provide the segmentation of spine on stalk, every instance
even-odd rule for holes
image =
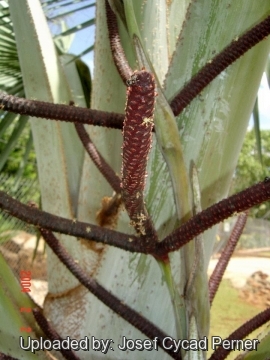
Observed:
[[[126,110],[123,131],[123,138],[122,187],[122,198],[130,218],[132,224],[140,235],[146,238],[146,247],[151,247],[157,241],[157,236],[152,222],[145,207],[143,196],[143,191],[145,186],[146,170],[148,155],[151,147],[155,98],[155,84],[153,75],[144,70],[139,71],[135,71],[127,82],[128,87],[127,92],[127,97]]]

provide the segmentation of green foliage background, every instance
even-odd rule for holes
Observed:
[[[33,179],[37,178],[36,157],[33,144],[32,146],[29,155],[25,164],[23,164],[23,157],[25,152],[25,148],[27,144],[29,137],[30,124],[27,124],[23,130],[21,135],[18,139],[14,145],[14,149],[8,158],[1,171],[3,173],[7,174],[11,176],[15,176],[22,168],[22,172],[21,177],[29,179]],[[17,122],[14,122],[1,137],[0,142],[0,153],[2,153],[14,129],[18,124]]]
[[[265,177],[269,177],[270,163],[270,130],[260,130],[261,141],[262,163],[260,162],[258,152],[258,147],[256,143],[255,133],[253,128],[253,130],[247,132],[238,161],[231,187],[231,193],[235,193],[241,191],[257,182],[262,181]],[[250,210],[250,215],[260,218],[266,216],[267,220],[270,218],[269,209],[270,211],[270,206],[269,202],[266,202]]]

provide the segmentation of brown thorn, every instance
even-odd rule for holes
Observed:
[[[53,231],[85,239],[87,240],[99,242],[107,245],[111,245],[130,252],[147,253],[147,252],[141,239],[131,235],[127,235],[114,230],[102,228],[92,224],[71,220],[42,211],[38,209],[32,208],[14,199],[1,190],[0,193],[0,207],[10,214],[28,223]]]
[[[93,143],[90,137],[84,127],[84,125],[79,123],[74,123],[78,135],[85,149],[96,166],[111,186],[114,190],[117,193],[121,193],[121,189],[120,185],[121,181],[114,171],[99,152],[96,147]]]
[[[20,360],[18,359],[13,357],[9,355],[7,355],[3,353],[0,352],[0,360]]]
[[[197,214],[169,235],[162,241],[157,244],[154,254],[161,256],[163,256],[168,253],[179,249],[198,235],[232,215],[236,212],[242,212],[254,206],[270,199],[270,178],[265,178],[264,181],[252,186],[213,205]]]
[[[270,321],[270,308],[267,309],[261,312],[251,319],[245,323],[232,333],[226,340],[232,341],[233,340],[241,340],[248,336],[250,333],[257,329],[261,326]],[[210,360],[224,360],[233,349],[233,347],[232,346],[229,350],[225,349],[221,346],[219,346],[217,350],[213,353],[209,359]]]
[[[114,62],[119,74],[126,86],[126,81],[130,78],[133,72],[129,65],[124,52],[119,34],[117,22],[117,18],[115,14],[111,8],[108,0],[105,1],[106,11],[107,24],[108,30],[110,43],[111,51]]]
[[[5,111],[47,119],[64,121],[68,122],[86,124],[108,127],[111,128],[122,129],[124,118],[124,114],[112,113],[79,107],[60,104],[54,104],[52,103],[34,100],[29,100],[11,95],[8,95],[0,91],[0,109]]]
[[[209,62],[197,73],[171,101],[170,105],[175,116],[178,116],[190,103],[204,88],[224,70],[235,61],[243,55],[250,49],[263,40],[270,34],[270,15],[267,18],[252,28],[237,39],[233,41],[222,51]]]
[[[217,291],[221,281],[230,259],[235,248],[242,233],[246,223],[248,214],[248,210],[238,216],[238,218],[235,224],[229,239],[223,251],[222,252],[218,262],[209,280],[209,297],[210,305],[212,305],[213,300]]]
[[[38,324],[46,336],[52,341],[56,340],[63,341],[63,340],[60,336],[51,326],[47,320],[39,309],[33,309],[33,314]],[[72,350],[68,350],[61,348],[59,350],[62,354],[65,359],[70,360],[80,360]]]

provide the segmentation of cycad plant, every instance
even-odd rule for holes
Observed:
[[[45,356],[43,352],[22,351],[19,344],[20,322],[33,338],[43,336],[55,341],[69,337],[73,339],[89,339],[89,351],[61,351],[66,358],[99,359],[106,351],[108,359],[206,359],[207,352],[203,344],[209,333],[210,307],[224,268],[218,267],[208,286],[207,269],[215,237],[215,228],[210,228],[235,212],[241,212],[270,198],[270,182],[268,178],[239,194],[217,203],[226,197],[269,52],[270,2],[263,0],[241,0],[233,2],[226,0],[97,1],[94,79],[92,85],[91,110],[84,108],[84,94],[71,56],[60,59],[56,51],[38,0],[10,0],[9,4],[16,40],[27,100],[1,93],[1,110],[30,115],[37,159],[42,198],[42,209],[22,204],[1,191],[0,204],[3,209],[25,221],[38,226],[48,246],[48,272],[49,291],[42,309],[32,310],[39,327],[30,313],[19,312],[18,307],[33,308],[34,304],[22,294],[16,297],[16,284],[6,275],[1,278],[4,289],[0,306],[5,307],[5,321],[1,323],[0,351],[20,359]],[[270,318],[268,309],[233,333],[229,339],[242,339]],[[270,358],[269,334],[265,334],[256,350],[242,355],[243,359]],[[230,258],[232,244],[240,236],[247,214],[240,217],[222,259]],[[210,359],[224,359],[229,351],[219,346]],[[93,340],[108,340],[100,347]],[[125,339],[130,339],[126,347],[119,347]]]

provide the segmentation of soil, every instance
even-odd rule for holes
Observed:
[[[249,256],[245,257],[232,257],[228,265],[224,275],[224,279],[229,279],[234,287],[239,290],[239,295],[248,303],[259,306],[269,307],[270,303],[270,257],[253,257]],[[218,260],[219,259],[211,259],[208,270],[209,275],[211,274]]]
[[[253,257],[249,256],[247,257],[232,257],[228,265],[224,275],[224,279],[230,279],[232,283],[235,288],[241,288],[245,286],[248,278],[254,273],[258,271],[261,271],[266,274],[270,276],[270,258],[266,257],[265,258],[261,257]],[[208,270],[209,275],[211,274],[218,260],[219,259],[211,259]]]

